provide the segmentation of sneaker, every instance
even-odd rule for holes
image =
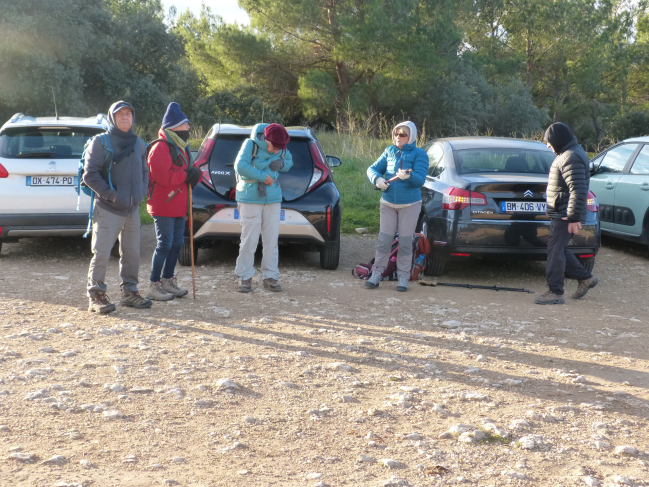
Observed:
[[[263,284],[264,288],[270,291],[277,292],[283,291],[282,290],[281,286],[279,283],[276,279],[272,278],[268,278],[263,280]]]
[[[120,304],[127,307],[134,307],[139,309],[148,308],[152,307],[152,301],[148,299],[143,298],[138,291],[123,291],[122,296],[120,300]]]
[[[374,288],[378,287],[381,280],[381,272],[377,272],[379,271],[373,269],[372,273],[369,279],[365,282],[365,286],[369,288]]]
[[[590,289],[594,288],[599,282],[598,278],[593,276],[590,279],[578,281],[578,286],[576,292],[570,297],[573,299],[580,299],[586,295]]]
[[[160,281],[155,282],[150,282],[148,290],[145,297],[151,300],[162,301],[168,301],[174,299],[175,295],[166,291],[163,287],[163,283]]]
[[[563,295],[556,294],[549,290],[549,291],[534,299],[534,303],[544,305],[549,304],[565,304],[565,300]]]
[[[251,288],[252,282],[252,278],[250,278],[245,280],[241,280],[239,286],[238,290],[243,293],[247,293],[252,291],[252,286]]]
[[[403,277],[399,277],[398,280],[398,284],[396,290],[400,292],[406,292],[408,289],[408,279]]]
[[[177,280],[175,276],[170,279],[162,278],[161,282],[162,284],[162,288],[168,293],[175,295],[175,297],[182,297],[188,295],[188,290],[180,288],[177,284]]]
[[[91,293],[89,300],[89,305],[88,312],[96,312],[100,314],[106,314],[112,312],[116,310],[115,304],[111,303],[106,293],[98,291]]]

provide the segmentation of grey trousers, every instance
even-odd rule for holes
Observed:
[[[141,228],[139,208],[134,209],[131,216],[119,216],[96,206],[93,213],[92,249],[93,255],[89,269],[87,286],[88,296],[97,291],[107,292],[105,280],[111,250],[118,237],[120,244],[120,275],[121,281],[120,286],[123,291],[137,291],[140,251],[140,232]]]
[[[278,242],[280,219],[281,203],[264,204],[240,203],[238,205],[242,226],[241,240],[238,258],[236,262],[235,273],[240,280],[246,280],[251,278],[255,275],[254,262],[254,255],[259,243],[260,233],[262,238],[263,252],[261,267],[263,279],[279,279],[278,258]]]
[[[399,236],[399,244],[397,256],[397,277],[409,279],[410,275],[412,259],[412,239],[421,210],[421,201],[408,207],[396,209],[381,202],[380,207],[380,230],[376,250],[374,268],[379,272],[383,272],[388,264],[391,246],[397,232]]]
[[[568,231],[569,221],[560,219],[551,219],[550,234],[548,241],[547,248],[546,277],[549,289],[555,294],[564,295],[564,276],[577,280],[586,280],[591,278],[592,274],[583,267],[575,256],[574,253],[567,248],[572,235]]]

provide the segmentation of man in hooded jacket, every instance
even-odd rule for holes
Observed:
[[[567,247],[572,236],[580,231],[587,212],[587,198],[590,177],[588,156],[579,144],[568,126],[562,123],[554,123],[545,131],[544,142],[557,155],[550,169],[546,195],[547,203],[547,213],[551,220],[550,234],[547,246],[546,276],[549,290],[534,300],[538,304],[564,304],[564,276],[578,280],[578,288],[571,298],[578,299],[584,297],[589,290],[598,284],[599,279],[595,277],[581,265],[573,253]]]
[[[151,301],[142,297],[137,290],[138,280],[140,245],[140,213],[139,206],[146,196],[148,187],[148,172],[145,142],[133,132],[135,114],[133,106],[126,102],[120,101],[113,104],[108,112],[110,147],[112,153],[104,148],[99,137],[93,138],[86,151],[83,182],[95,192],[92,233],[92,248],[93,256],[89,268],[87,290],[89,301],[89,311],[105,314],[115,310],[115,305],[108,299],[105,278],[111,250],[118,237],[120,244],[120,262],[121,294],[120,305],[140,308],[151,307]],[[106,162],[112,158],[112,164],[108,173]]]

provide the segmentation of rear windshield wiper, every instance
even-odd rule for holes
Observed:
[[[51,152],[38,152],[22,153],[17,155],[18,158],[27,158],[48,157],[52,157],[56,154],[55,153],[50,151]]]

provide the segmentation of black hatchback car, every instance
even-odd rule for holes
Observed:
[[[281,186],[283,199],[281,206],[279,242],[301,244],[320,253],[320,264],[323,269],[334,269],[338,268],[340,247],[341,198],[333,179],[332,168],[341,165],[340,159],[325,154],[314,132],[308,127],[286,127],[291,139],[287,147],[293,157],[293,167],[287,172],[280,173],[278,181]],[[239,241],[241,232],[241,225],[235,197],[236,177],[234,169],[234,163],[244,140],[250,137],[253,128],[227,124],[215,124],[204,140],[196,156],[195,166],[202,170],[203,178],[193,191],[194,249],[194,259],[198,257],[198,249],[209,247],[220,241]],[[191,261],[189,246],[189,232],[187,232],[185,243],[179,257],[180,265],[189,265]]]
[[[546,194],[549,170],[555,156],[553,152],[543,144],[535,141],[493,137],[459,137],[433,140],[428,150],[429,164],[427,179],[422,189],[422,212],[419,222],[419,231],[429,237],[431,249],[425,273],[429,275],[442,275],[446,262],[479,258],[546,260],[550,221],[546,213]],[[569,247],[585,268],[592,270],[601,240],[597,197],[589,191],[587,217],[581,231],[571,239]]]

